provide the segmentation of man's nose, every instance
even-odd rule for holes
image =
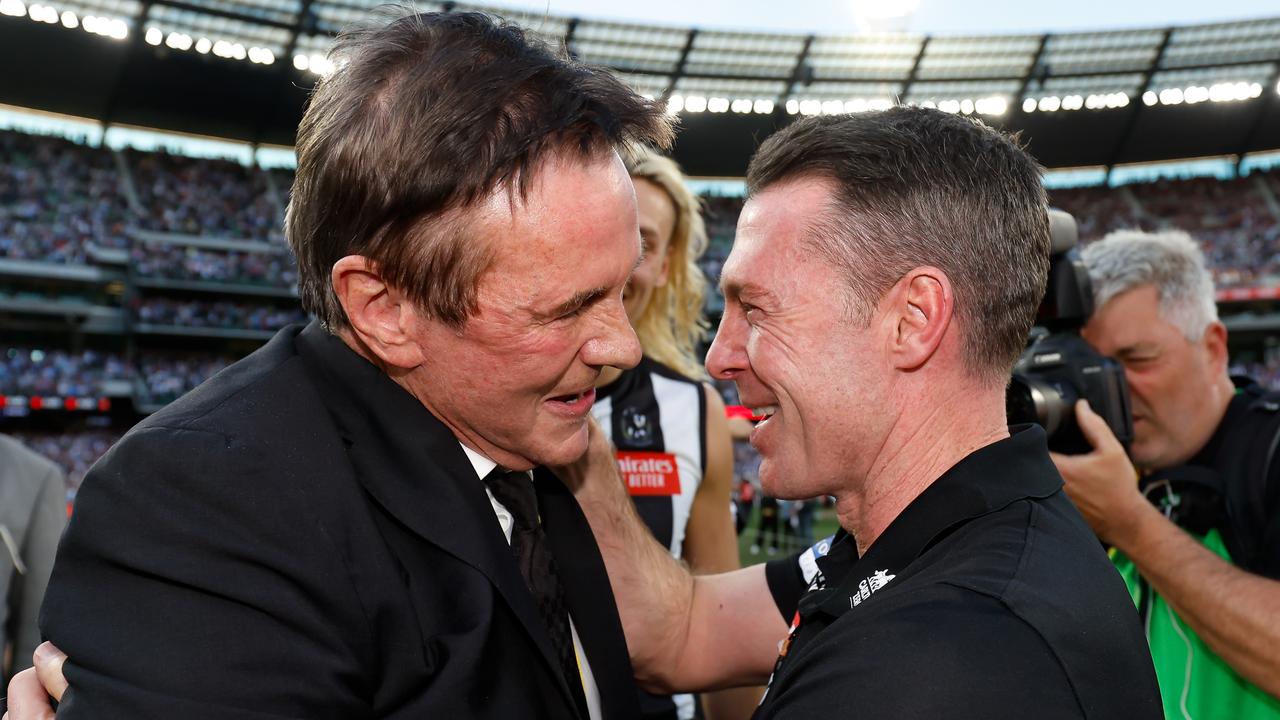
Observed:
[[[747,369],[747,360],[742,323],[733,317],[726,310],[706,357],[706,368],[713,378],[723,380],[733,380],[740,371]]]
[[[623,303],[619,300],[610,303],[604,315],[603,323],[595,336],[587,342],[583,350],[583,359],[586,364],[597,367],[610,366],[625,369],[633,367],[639,363],[643,352],[638,338],[628,318]]]

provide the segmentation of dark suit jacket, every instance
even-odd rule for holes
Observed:
[[[43,632],[71,656],[65,670],[71,686],[58,715],[65,718],[245,718],[575,718],[577,714],[535,609],[481,483],[453,435],[416,400],[316,324],[282,330],[269,344],[131,430],[90,472],[78,496],[76,511],[60,547],[41,618]],[[569,608],[599,686],[605,718],[635,717],[632,673],[605,569],[584,517],[567,489],[547,472],[535,472],[541,512],[566,589]]]

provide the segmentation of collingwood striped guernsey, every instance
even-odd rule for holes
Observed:
[[[619,467],[639,514],[654,535],[677,559],[681,558],[685,532],[694,499],[702,480],[706,458],[706,400],[702,385],[645,356],[636,368],[624,371],[618,379],[599,389],[592,414],[617,448]],[[642,710],[645,718],[675,718],[687,720],[695,717],[696,697],[688,694],[665,697],[642,694]]]

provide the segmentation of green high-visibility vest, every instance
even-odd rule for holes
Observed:
[[[1171,720],[1280,720],[1280,701],[1242,677],[1207,645],[1140,576],[1134,563],[1124,554],[1112,549],[1111,558],[1124,580],[1135,603],[1144,614],[1143,621],[1152,654],[1166,717]],[[1199,540],[1206,547],[1230,563],[1231,558],[1217,529],[1212,529]]]

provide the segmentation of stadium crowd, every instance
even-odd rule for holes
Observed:
[[[132,369],[121,355],[90,350],[74,353],[61,350],[47,350],[25,347],[8,347],[0,363],[0,395],[19,395],[96,396],[100,391],[100,383],[106,380],[129,379],[132,375]]]
[[[138,218],[140,226],[148,230],[218,238],[283,242],[280,205],[270,196],[265,172],[227,160],[187,158],[162,152],[143,152],[128,150],[126,154],[145,213]]]
[[[144,402],[153,405],[169,403],[187,392],[236,360],[232,357],[203,353],[192,353],[170,354],[155,353],[142,355],[138,362],[138,373],[145,388]]]
[[[190,158],[165,153],[126,150],[123,155],[141,208],[130,207],[126,188],[111,152],[62,139],[4,131],[0,133],[0,257],[70,264],[89,262],[87,247],[129,248],[128,227],[194,236],[282,243],[282,212],[293,176],[289,170],[249,168],[233,161]],[[1280,225],[1275,198],[1280,195],[1280,173],[1273,169],[1230,180],[1209,178],[1167,179],[1123,185],[1052,190],[1051,201],[1077,217],[1082,238],[1088,242],[1119,228],[1160,229],[1173,226],[1189,231],[1203,245],[1219,287],[1238,287],[1280,278]],[[130,257],[140,277],[291,286],[296,276],[287,256],[268,253],[219,251],[135,242]],[[741,198],[710,196],[704,198],[710,247],[701,264],[714,282],[731,245]]]
[[[291,287],[296,281],[296,270],[289,254],[279,253],[204,249],[176,244],[138,242],[131,249],[131,258],[135,272],[141,277],[193,281],[216,282]]]
[[[58,464],[64,472],[68,491],[68,500],[72,499],[88,469],[122,436],[122,431],[109,429],[88,429],[75,432],[16,432],[13,436],[39,454]]]
[[[119,175],[110,152],[59,138],[34,136],[10,131],[0,131],[0,257],[66,264],[86,263],[88,247],[123,248],[128,242],[124,230],[128,222],[127,204],[119,191]]]
[[[281,308],[268,305],[240,303],[223,301],[180,301],[163,298],[147,298],[138,303],[135,310],[135,317],[138,322],[151,324],[190,327],[227,328],[257,330],[276,330],[288,324],[306,322],[307,315],[299,308]]]

